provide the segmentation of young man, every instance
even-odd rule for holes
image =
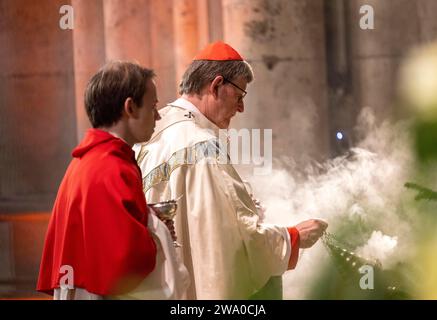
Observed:
[[[225,299],[280,298],[283,292],[271,291],[268,284],[273,277],[280,276],[288,269],[293,269],[297,263],[299,248],[308,248],[318,240],[328,225],[321,220],[309,220],[289,228],[265,224],[260,221],[253,201],[240,177],[231,164],[220,161],[227,158],[226,150],[220,149],[219,129],[227,129],[234,114],[244,111],[244,99],[247,85],[253,78],[252,69],[236,50],[222,42],[217,42],[208,46],[197,55],[184,73],[180,88],[182,97],[160,111],[162,119],[159,123],[151,140],[145,145],[136,147],[143,175],[147,201],[161,201],[183,196],[180,201],[180,209],[176,217],[176,230],[181,243],[184,262],[190,272],[192,285],[186,297],[193,299]]]
[[[106,64],[89,82],[85,94],[85,107],[93,128],[88,131],[84,139],[72,152],[73,159],[70,164],[60,186],[47,232],[38,281],[37,290],[56,295],[54,299],[97,299],[109,297],[148,298],[169,298],[168,292],[161,295],[158,291],[163,289],[160,283],[159,259],[159,252],[165,244],[159,244],[159,237],[152,238],[150,227],[162,230],[162,223],[158,222],[149,212],[144,196],[140,170],[136,163],[132,146],[136,143],[147,141],[154,131],[155,123],[160,117],[156,109],[157,97],[153,71],[132,63],[119,61]],[[165,230],[164,238],[170,238],[169,231]],[[154,272],[154,280],[148,281]]]

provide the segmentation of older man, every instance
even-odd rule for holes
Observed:
[[[281,275],[288,269],[293,269],[297,263],[299,247],[304,248],[312,246],[328,226],[320,220],[309,220],[290,228],[264,224],[260,221],[253,201],[240,177],[231,164],[227,160],[227,154],[219,140],[219,130],[228,128],[231,120],[237,112],[243,112],[247,84],[253,80],[252,67],[231,47],[221,41],[209,45],[196,56],[184,74],[180,87],[182,97],[160,110],[161,119],[149,143],[134,147],[143,175],[143,183],[147,201],[154,202],[172,199],[181,196],[176,222],[176,227],[184,262],[191,274],[191,287],[186,298],[197,299],[247,299],[254,296],[265,297],[260,293],[272,277]]]

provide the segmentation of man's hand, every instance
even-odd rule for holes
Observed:
[[[300,223],[295,226],[299,232],[300,238],[300,248],[309,248],[313,246],[322,235],[328,226],[326,222],[316,219],[310,219]]]

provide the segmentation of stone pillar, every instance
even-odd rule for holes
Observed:
[[[403,57],[407,54],[409,49],[419,43],[418,37],[420,30],[417,18],[417,6],[416,1],[400,0],[389,0],[385,1],[371,0],[353,0],[348,2],[349,29],[350,33],[349,40],[352,59],[352,79],[355,101],[360,108],[368,106],[374,110],[377,122],[381,121],[392,115],[394,100],[395,101],[397,72]],[[374,10],[374,29],[361,30],[359,22],[362,15],[359,11],[362,5],[371,5]]]
[[[210,35],[210,13],[209,15],[210,1],[208,0],[197,0],[197,4],[198,36],[198,45],[199,49],[203,47],[207,44],[209,43]],[[217,1],[215,2],[219,2],[221,1]]]
[[[353,97],[351,75],[351,60],[349,52],[348,25],[347,10],[346,5],[344,0],[330,0],[325,3],[325,20],[326,48],[328,97],[330,144],[330,152],[332,157],[342,154],[352,146],[353,136],[356,117],[359,111],[359,107],[357,103],[353,103]],[[342,139],[337,139],[337,133],[341,133]]]
[[[74,65],[75,85],[76,107],[77,135],[78,141],[81,141],[86,130],[91,127],[84,106],[84,91],[89,80],[105,62],[105,49],[103,17],[103,5],[102,0],[85,1],[81,0],[72,0],[72,5],[74,9],[75,19],[73,35],[74,51]]]
[[[328,154],[329,147],[326,90],[324,16],[323,0],[272,0],[243,0],[239,1],[223,0],[224,39],[238,50],[252,65],[256,78],[248,87],[244,114],[236,116],[235,127],[273,129],[273,157],[290,156],[297,160],[320,159]]]
[[[378,123],[393,115],[396,96],[398,71],[402,61],[412,48],[424,42],[435,40],[437,35],[437,23],[435,17],[437,10],[437,2],[430,0],[421,1],[393,0],[382,1],[374,0],[353,0],[348,2],[350,19],[349,23],[351,52],[353,64],[352,69],[355,100],[361,107],[368,106],[374,110]],[[360,7],[367,4],[372,6],[374,10],[374,30],[362,30],[359,25],[359,21],[362,15],[359,14]]]
[[[223,21],[222,4],[222,0],[208,0],[208,14],[209,42],[215,42],[213,41],[223,40]]]
[[[197,0],[173,0],[174,33],[176,74],[176,84],[178,86],[185,70],[196,54],[200,47],[199,40],[199,30],[198,7]]]
[[[156,1],[150,7],[153,13],[150,17],[150,28],[151,44],[150,48],[151,58],[151,65],[157,74],[156,81],[159,101],[158,106],[163,107],[168,103],[174,101],[177,96],[177,86],[175,74],[176,70],[175,62],[174,43],[174,37],[173,33],[174,29],[173,22],[173,0],[162,0]]]
[[[71,158],[71,151],[76,143],[76,128],[73,63],[72,30],[61,30],[59,25],[60,15],[60,7],[71,2],[64,0],[36,1],[29,0],[1,1],[0,20],[0,141],[1,150],[0,157],[0,213],[34,210],[50,210],[61,179]]]
[[[0,2],[0,131],[0,260],[0,277],[3,283],[0,287],[0,297],[30,297],[35,295],[35,285],[39,267],[41,252],[49,215],[38,212],[34,214],[18,214],[22,212],[49,211],[52,207],[57,190],[67,165],[71,158],[71,151],[76,142],[73,47],[71,30],[62,30],[59,25],[61,5],[69,5],[71,1],[59,0],[41,1],[19,0]]]
[[[14,262],[12,239],[12,228],[9,222],[0,220],[0,280],[0,298],[4,297],[9,295],[16,290],[14,282],[15,275]]]
[[[424,0],[420,1],[416,1],[417,9],[417,15],[420,22],[420,39],[423,43],[435,41],[437,40],[437,19],[435,18],[437,13],[437,2],[433,0]]]
[[[221,40],[222,36],[221,1],[213,0],[173,0],[174,33],[176,72],[176,82],[178,86],[185,70],[199,50],[206,46],[209,43],[216,40]]]
[[[150,46],[150,34],[149,4],[149,0],[104,0],[104,9],[105,41],[106,47],[106,59],[111,60],[116,59],[136,61],[146,67],[151,67]]]

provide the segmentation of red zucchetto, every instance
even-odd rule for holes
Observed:
[[[234,49],[229,45],[223,42],[219,41],[208,45],[201,51],[195,56],[193,60],[203,60],[224,61],[243,61],[242,56]]]

